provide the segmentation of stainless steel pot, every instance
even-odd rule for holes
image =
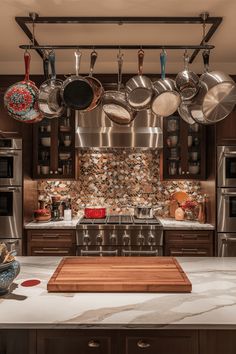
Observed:
[[[159,116],[166,117],[172,115],[178,108],[181,102],[181,98],[179,92],[177,92],[174,80],[165,77],[166,54],[163,50],[160,55],[161,69],[161,79],[153,83],[154,88],[155,96],[152,102],[151,108],[154,114]]]
[[[152,82],[148,77],[143,75],[143,69],[144,51],[140,49],[138,52],[138,75],[135,76],[130,79],[126,84],[126,97],[127,101],[132,108],[139,111],[145,109],[150,108],[150,104],[152,99],[153,93],[153,87]]]
[[[152,207],[144,206],[138,206],[134,208],[134,214],[135,218],[142,219],[152,219],[153,217],[153,211]]]
[[[198,92],[199,88],[199,78],[197,74],[191,71],[189,71],[189,57],[186,51],[185,50],[184,57],[184,70],[178,73],[175,80],[176,86],[180,93],[182,100],[190,100],[194,97],[195,97]]]
[[[208,72],[209,62],[209,51],[203,51],[203,57],[205,69],[206,72],[200,77],[200,89],[198,94],[193,100],[188,107],[188,109],[193,119],[199,123],[204,124],[213,124],[218,122],[222,120],[228,116],[232,111],[236,103],[236,87],[235,83],[232,78],[228,75],[222,72],[218,71]]]

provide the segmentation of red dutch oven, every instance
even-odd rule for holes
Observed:
[[[85,218],[94,219],[101,219],[106,217],[106,208],[96,207],[93,207],[89,208],[85,208],[84,211],[84,216]]]

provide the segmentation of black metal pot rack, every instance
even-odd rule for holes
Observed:
[[[206,44],[210,40],[222,21],[222,17],[209,17],[207,13],[202,14],[198,17],[40,17],[37,13],[32,13],[27,17],[15,17],[16,22],[21,28],[29,39],[32,44],[18,46],[22,49],[35,49],[42,59],[44,56],[44,50],[57,49],[74,49],[78,48],[83,49],[122,49],[126,50],[133,49],[140,49],[141,46],[144,49],[169,49],[173,50],[190,49],[194,50],[190,59],[191,64],[201,49],[214,49],[213,45]],[[115,45],[82,45],[78,44],[72,45],[68,45],[64,44],[60,45],[40,45],[28,26],[30,24],[99,24],[115,24],[119,25],[128,24],[192,24],[201,24],[212,24],[199,45],[165,45],[161,44],[147,45],[121,45],[123,44]]]

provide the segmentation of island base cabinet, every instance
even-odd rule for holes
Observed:
[[[36,354],[36,331],[34,330],[14,330],[10,329],[12,330],[0,330],[0,354]]]
[[[234,330],[201,330],[199,334],[199,354],[235,354],[236,352],[236,331]]]
[[[182,331],[174,330],[166,331],[160,330],[162,331],[156,331],[151,334],[150,331],[140,331],[140,334],[136,333],[134,336],[130,335],[125,337],[125,354],[139,354],[143,353],[148,354],[198,354],[198,340],[197,331]]]
[[[99,331],[87,330],[89,331],[77,330],[50,330],[46,331],[42,330],[38,331],[37,340],[37,354],[103,354],[113,354],[114,352],[111,348],[112,342],[114,342],[108,332],[107,336],[104,330],[100,335]]]

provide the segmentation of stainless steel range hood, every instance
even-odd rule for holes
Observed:
[[[163,148],[163,138],[160,119],[153,115],[150,110],[139,112],[134,121],[129,126],[121,126],[111,122],[109,118],[106,117],[101,107],[99,107],[91,112],[84,113],[76,111],[76,131],[75,144],[77,148]]]

